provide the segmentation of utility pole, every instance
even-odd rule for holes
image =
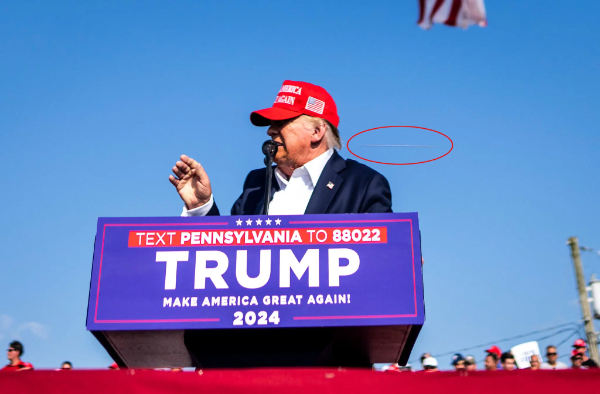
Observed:
[[[567,241],[571,248],[571,256],[573,261],[582,313],[585,324],[585,330],[590,358],[600,365],[600,359],[599,355],[596,335],[593,324],[584,275],[579,250],[578,241],[577,237],[572,237]]]

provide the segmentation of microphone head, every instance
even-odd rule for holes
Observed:
[[[262,151],[265,156],[270,156],[268,157],[274,158],[277,152],[278,148],[278,144],[272,140],[268,140],[263,143],[262,147]]]

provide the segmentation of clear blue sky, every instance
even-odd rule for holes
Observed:
[[[428,32],[417,27],[417,0],[411,1],[284,2],[112,1],[21,1],[0,3],[0,177],[3,181],[0,196],[0,345],[19,337],[27,347],[24,359],[41,368],[53,368],[68,359],[77,367],[106,367],[112,360],[84,327],[96,221],[99,216],[178,216],[182,206],[168,179],[171,167],[182,152],[200,160],[210,175],[218,204],[227,211],[240,192],[247,171],[262,166],[259,149],[267,131],[250,125],[249,112],[271,105],[283,79],[308,81],[325,87],[336,100],[341,118],[340,129],[343,140],[364,129],[388,125],[413,125],[439,130],[454,139],[454,152],[435,162],[413,166],[372,165],[390,180],[395,212],[419,212],[425,261],[426,322],[413,355],[428,351],[436,354],[581,319],[573,272],[565,240],[578,235],[582,245],[600,249],[600,110],[599,5],[595,2],[554,1],[550,2],[486,1],[489,27],[464,30],[438,25]],[[430,144],[441,148],[357,148],[368,157],[399,161],[441,150],[444,142],[433,135],[389,131],[364,138],[360,143]],[[600,271],[599,256],[587,252],[583,257],[587,276]],[[502,349],[543,336],[536,336],[498,344]],[[540,343],[560,342],[567,332]],[[440,358],[441,367],[449,368],[450,356]],[[481,360],[483,348],[468,351]],[[569,343],[558,350],[566,355]]]

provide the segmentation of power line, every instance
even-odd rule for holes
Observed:
[[[568,328],[567,329],[563,329],[556,332],[552,334],[535,340],[536,341],[542,341],[546,339],[548,339],[555,336],[568,331],[571,331],[569,338],[580,328],[576,328],[573,332],[573,330]]]
[[[578,331],[580,327],[576,322],[571,322],[569,323],[565,323],[547,328],[526,333],[515,336],[492,341],[477,345],[459,349],[439,354],[431,355],[434,357],[441,357],[458,353],[465,352],[469,350],[475,349],[513,340],[553,330],[559,328],[564,327],[571,326],[569,329],[560,330],[548,336],[538,339],[540,341],[554,336],[567,331],[572,330],[572,326],[576,325]],[[409,362],[415,362],[419,359],[417,358],[409,360]]]
[[[581,327],[578,327],[570,333],[568,337],[567,337],[562,341],[556,345],[557,348],[562,345],[568,340],[575,334],[579,332],[580,328]]]
[[[573,336],[573,334],[577,333],[577,334],[581,334],[581,327],[575,329],[571,334],[557,345],[556,346],[557,348],[563,344],[569,339]],[[558,359],[561,359],[567,357],[571,358],[571,354],[569,352],[558,357]],[[578,335],[580,336],[582,335]]]
[[[579,337],[584,337],[585,335],[585,331],[583,331],[583,336],[582,334],[582,330],[585,328],[583,327],[585,326],[581,325],[572,332],[570,336],[566,338],[557,345],[556,346],[557,348],[563,344],[569,339],[573,336],[573,334],[577,333]],[[571,358],[571,354],[569,352],[558,357],[558,359],[561,359],[567,357]]]
[[[600,256],[600,250],[584,246],[580,246],[579,248],[581,251],[588,252],[596,252],[597,255]]]

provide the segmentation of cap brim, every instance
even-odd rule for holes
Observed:
[[[303,114],[298,112],[276,107],[272,107],[252,112],[250,116],[251,123],[256,126],[269,126],[271,123],[271,121],[285,120],[300,116]]]

